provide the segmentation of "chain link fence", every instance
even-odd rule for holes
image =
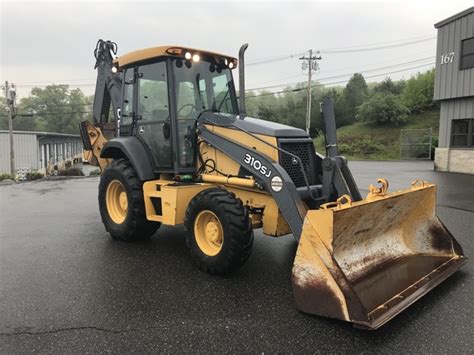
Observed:
[[[400,132],[400,159],[404,160],[417,159],[425,159],[430,160],[432,156],[432,127],[427,129],[402,129]]]

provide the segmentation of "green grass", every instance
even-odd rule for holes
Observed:
[[[395,160],[400,159],[400,133],[401,129],[408,129],[433,128],[433,140],[437,143],[439,120],[439,110],[435,110],[411,116],[406,124],[399,126],[379,126],[362,122],[357,122],[351,125],[342,127],[337,130],[337,138],[340,154],[345,156],[351,160]],[[324,154],[324,136],[319,136],[314,140],[317,151]]]

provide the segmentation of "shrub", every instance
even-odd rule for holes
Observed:
[[[403,105],[398,97],[390,93],[376,93],[367,101],[359,107],[359,116],[362,120],[380,125],[400,125],[404,123],[408,120],[408,116],[409,110]]]
[[[369,156],[383,151],[384,147],[383,141],[376,140],[369,136],[364,136],[359,139],[357,139],[350,137],[344,137],[339,141],[338,146],[338,150],[339,154],[345,155],[360,156]]]
[[[45,176],[43,174],[35,171],[31,172],[28,172],[26,175],[26,180],[31,181],[41,179]]]
[[[342,143],[340,144],[338,144],[338,153],[343,155],[347,155],[352,154],[351,144]]]
[[[58,173],[59,176],[84,176],[84,174],[81,169],[75,168],[70,168],[63,170]]]
[[[434,85],[434,70],[431,70],[425,73],[420,73],[408,80],[401,95],[401,99],[404,105],[413,113],[419,113],[424,112],[435,106],[436,103],[433,101]]]
[[[98,176],[100,175],[100,171],[99,169],[95,169],[97,170],[90,171],[89,176]]]
[[[363,139],[356,142],[355,143],[353,148],[356,154],[363,155],[365,156],[374,154],[380,152],[384,147],[383,143],[379,141],[375,140],[369,136],[364,136]]]
[[[11,174],[5,173],[0,173],[0,181],[7,180],[7,179],[14,180],[14,178]]]

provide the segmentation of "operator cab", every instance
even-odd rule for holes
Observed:
[[[124,80],[119,131],[120,136],[135,136],[142,140],[154,165],[155,172],[181,174],[195,172],[195,143],[196,119],[205,111],[236,115],[238,111],[237,99],[231,70],[237,67],[237,59],[210,52],[179,47],[158,47],[133,52],[120,57],[114,63],[123,73]]]

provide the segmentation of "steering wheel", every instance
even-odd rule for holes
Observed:
[[[178,117],[179,116],[182,110],[186,107],[191,107],[191,109],[188,115],[182,117],[187,117],[191,116],[191,115],[195,110],[196,112],[196,106],[194,104],[188,103],[189,104],[185,104],[182,106],[180,108],[177,112]]]

